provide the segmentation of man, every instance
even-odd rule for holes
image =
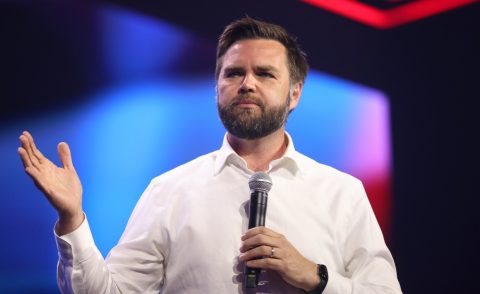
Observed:
[[[38,151],[30,134],[25,131],[20,137],[19,153],[26,171],[58,212],[59,218],[55,230],[59,253],[59,286],[62,292],[89,293],[385,293],[401,293],[392,257],[386,245],[361,183],[357,179],[314,161],[295,151],[292,140],[284,130],[288,114],[298,105],[308,67],[305,56],[295,41],[281,27],[245,17],[228,25],[220,37],[217,52],[216,83],[218,112],[227,132],[221,149],[198,158],[152,180],[137,204],[119,243],[109,254],[105,261],[95,246],[82,206],[82,186],[73,166],[68,144],[60,143],[58,149],[63,167],[58,168]],[[253,172],[266,171],[274,183],[270,192],[266,226],[247,230],[248,217],[246,209],[249,198],[248,181]],[[243,267],[263,268],[258,288],[245,289]]]

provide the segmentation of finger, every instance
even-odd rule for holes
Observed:
[[[43,162],[45,158],[42,153],[38,150],[35,144],[33,137],[28,131],[24,131],[23,134],[27,137],[30,144],[29,145],[31,149],[31,152],[35,158],[32,158],[32,161],[35,162],[35,159],[38,160],[39,164]]]
[[[271,258],[265,258],[261,259],[256,259],[245,262],[248,267],[265,269],[269,269],[277,271],[278,271],[283,268],[282,267],[283,262],[279,259]]]
[[[241,247],[240,248],[240,252],[245,252],[251,249],[259,246],[280,247],[281,243],[279,238],[259,234],[252,237],[248,239],[243,242]]]
[[[22,162],[23,163],[25,172],[30,176],[35,179],[37,179],[39,174],[38,171],[38,170],[32,163],[29,156],[28,156],[27,152],[23,147],[19,147],[18,150],[18,152],[21,158]]]
[[[29,166],[25,168],[25,172],[33,179],[36,184],[38,184],[40,180],[41,175],[40,175],[39,171],[36,167],[32,166]]]
[[[39,163],[40,163],[37,157],[35,156],[33,146],[32,148],[33,140],[33,139],[30,134],[26,131],[24,131],[20,137],[20,139],[22,143],[22,147],[26,150],[29,157],[33,165],[33,166],[38,167]]]
[[[279,253],[279,248],[276,248],[271,246],[267,246],[263,245],[264,246],[259,246],[249,250],[247,252],[243,253],[239,256],[240,261],[245,261],[249,260],[263,257],[264,258],[280,258]]]
[[[60,160],[61,161],[64,168],[70,169],[74,169],[72,161],[71,152],[69,147],[67,143],[63,142],[60,142],[57,147]]]
[[[22,163],[24,167],[25,168],[33,166],[32,162],[31,162],[30,158],[27,153],[27,152],[23,147],[19,147],[18,149],[18,153],[21,159]]]
[[[22,145],[21,147],[25,150],[28,157],[28,162],[32,164],[32,166],[38,166],[38,161],[33,154],[32,147],[31,149],[29,138],[25,135],[25,131],[19,138]]]
[[[260,227],[255,227],[246,231],[244,235],[241,238],[243,241],[256,235],[261,234],[273,237],[278,237],[282,236],[282,235],[268,228],[263,226],[258,226]]]

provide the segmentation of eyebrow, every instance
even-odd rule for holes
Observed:
[[[277,74],[279,72],[277,68],[276,68],[272,66],[266,65],[264,66],[255,66],[254,69],[256,71],[265,72],[269,72]],[[224,72],[243,71],[244,71],[244,68],[239,66],[233,66],[229,67],[224,68]]]
[[[241,67],[234,66],[230,67],[226,67],[224,70],[224,72],[240,71],[241,71],[245,70]]]
[[[272,66],[268,66],[269,65],[265,66],[256,66],[254,69],[257,71],[262,71],[267,72],[278,73],[278,69]]]

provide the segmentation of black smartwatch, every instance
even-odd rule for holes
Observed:
[[[325,265],[321,264],[317,264],[317,273],[320,279],[320,283],[319,284],[316,288],[309,292],[304,291],[304,293],[311,294],[319,294],[323,293],[328,281],[328,273],[327,268]]]

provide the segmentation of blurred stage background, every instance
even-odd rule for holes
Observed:
[[[0,64],[2,75],[0,92],[0,224],[3,231],[0,244],[0,293],[57,293],[55,277],[57,255],[52,232],[56,214],[25,173],[16,152],[19,136],[24,129],[31,131],[43,153],[58,164],[56,146],[59,141],[68,141],[84,188],[84,205],[97,245],[104,255],[115,245],[139,196],[152,178],[176,166],[219,147],[225,132],[216,114],[214,71],[216,40],[226,23],[247,15],[280,24],[296,36],[308,55],[311,67],[300,105],[291,115],[287,127],[298,150],[320,161],[352,174],[364,181],[371,202],[396,262],[400,282],[405,293],[478,293],[478,226],[476,207],[479,203],[473,188],[477,174],[477,149],[473,142],[478,135],[477,111],[479,66],[480,7],[475,1],[287,1],[190,1],[175,4],[162,4],[158,1],[53,1],[4,1],[0,3]]]

